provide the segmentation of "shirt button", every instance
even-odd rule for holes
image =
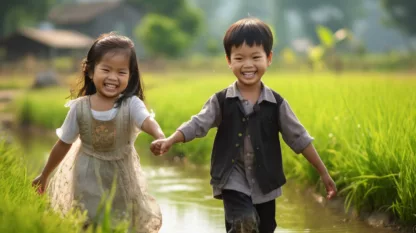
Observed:
[[[238,136],[241,137],[242,137],[242,133],[239,133]]]
[[[244,118],[242,118],[242,121],[245,122],[247,120]]]
[[[239,144],[238,143],[234,146],[239,147]]]
[[[251,166],[249,166],[248,169],[251,170]]]
[[[235,160],[233,158],[232,161],[233,165],[235,162]]]

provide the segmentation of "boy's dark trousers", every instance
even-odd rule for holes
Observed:
[[[224,206],[225,214],[225,222],[227,233],[273,233],[276,228],[275,213],[275,200],[270,201],[265,203],[257,204],[253,204],[250,196],[248,196],[240,192],[232,190],[222,190],[222,197]]]

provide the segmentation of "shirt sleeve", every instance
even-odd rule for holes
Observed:
[[[136,96],[133,96],[130,103],[130,108],[131,118],[134,122],[135,126],[140,129],[143,123],[150,115],[150,114],[145,105],[143,101]]]
[[[216,127],[220,124],[221,120],[221,111],[218,100],[215,93],[204,105],[200,112],[196,115],[192,116],[190,120],[182,124],[178,129],[178,131],[182,132],[184,136],[186,143],[196,138],[200,138],[205,136],[211,128]]]
[[[79,135],[79,127],[77,123],[76,106],[75,102],[72,102],[72,103],[65,105],[70,107],[70,108],[64,121],[61,127],[57,129],[56,128],[56,133],[60,140],[68,144],[71,144],[75,142]]]
[[[300,154],[313,140],[313,136],[312,138],[304,127],[300,122],[290,107],[289,103],[284,99],[281,105],[280,104],[279,112],[280,126],[282,137],[285,142],[295,153]]]

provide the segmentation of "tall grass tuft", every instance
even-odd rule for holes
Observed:
[[[2,141],[0,144],[0,172],[1,176],[0,183],[0,202],[2,206],[0,209],[0,232],[17,233],[25,232],[32,233],[58,233],[80,232],[80,228],[76,218],[68,217],[64,219],[49,209],[46,196],[39,196],[31,186],[31,182],[24,163],[19,155],[18,151]]]
[[[75,210],[63,217],[61,214],[54,211],[50,208],[47,195],[39,196],[31,185],[31,179],[33,176],[27,173],[26,165],[16,148],[0,140],[0,172],[1,176],[0,183],[0,201],[1,205],[0,212],[0,232],[15,233],[27,232],[28,233],[111,233],[124,233],[128,227],[128,222],[121,222],[116,225],[111,219],[111,202],[116,189],[112,189],[108,196],[103,197],[101,205],[103,215],[100,223],[83,231],[85,220],[85,214]]]

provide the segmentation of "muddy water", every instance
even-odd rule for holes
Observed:
[[[163,162],[161,158],[155,158],[142,151],[141,156],[142,165],[148,177],[149,188],[152,195],[156,197],[162,209],[164,225],[159,233],[225,233],[224,215],[221,201],[212,198],[212,192],[209,183],[209,170],[202,168],[194,168],[173,165]],[[283,188],[283,196],[277,199],[276,205],[276,218],[278,226],[275,232],[284,232],[333,233],[388,233],[393,231],[371,228],[361,221],[350,220],[342,213],[317,203],[314,198],[304,192],[302,187],[297,187],[292,180]],[[29,171],[34,172],[42,166],[46,159],[50,150],[56,139],[52,132],[38,134],[13,134],[15,139],[21,147],[27,161]]]

